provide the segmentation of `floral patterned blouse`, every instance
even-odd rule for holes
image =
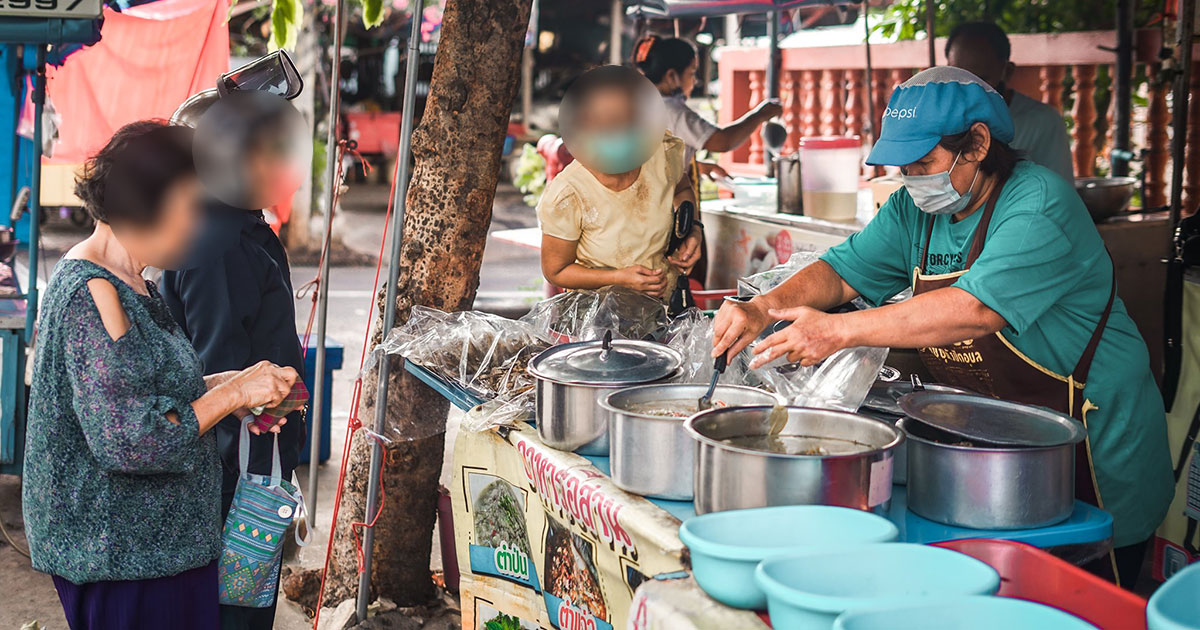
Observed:
[[[220,471],[213,433],[198,436],[198,422],[190,403],[206,392],[201,363],[151,282],[147,284],[151,295],[143,296],[101,266],[85,260],[65,259],[58,264],[43,297],[34,361],[24,471],[23,506],[34,568],[78,583],[165,577],[211,563],[220,553]],[[115,342],[107,333],[86,282],[94,278],[104,278],[114,285],[132,327]],[[175,412],[179,424],[169,421],[166,413]]]

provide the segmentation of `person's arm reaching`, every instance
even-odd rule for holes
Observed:
[[[703,148],[712,152],[724,152],[734,150],[748,140],[752,133],[764,122],[782,113],[782,108],[776,99],[770,99],[762,102],[733,123],[717,129],[705,143]]]

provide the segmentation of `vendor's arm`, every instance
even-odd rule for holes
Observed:
[[[754,350],[756,357],[751,367],[763,364],[785,354],[789,362],[814,365],[841,349],[860,346],[916,348],[947,345],[997,332],[1007,325],[1004,318],[968,292],[955,287],[948,287],[919,295],[906,301],[877,308],[841,314],[830,314],[808,306],[769,310],[771,320],[791,320],[793,324],[765,338]]]
[[[704,144],[703,148],[712,152],[724,152],[733,150],[745,143],[753,132],[764,122],[782,113],[782,108],[777,99],[769,99],[762,102],[733,123],[717,129]]]

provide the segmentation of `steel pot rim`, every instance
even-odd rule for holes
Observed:
[[[558,385],[590,388],[599,389],[622,389],[647,385],[652,385],[662,383],[676,377],[680,374],[682,368],[677,368],[670,373],[662,377],[647,381],[624,382],[608,383],[576,382],[572,381],[555,379],[538,373],[533,367],[527,367],[526,372],[535,377],[538,381]]]
[[[686,417],[673,417],[640,413],[626,410],[610,404],[609,398],[626,390],[655,388],[671,386],[690,387],[708,387],[703,383],[660,383],[652,382],[625,387],[605,395],[599,401],[599,406],[607,412],[641,420],[660,422],[666,422],[682,425],[690,418],[713,409],[723,409],[743,407],[747,405],[734,405],[696,412]],[[776,394],[760,389],[743,385],[726,385],[718,384],[714,393],[723,390],[732,390],[750,391],[774,397],[783,402],[783,398]]]
[[[1034,453],[1057,450],[1065,448],[1075,449],[1077,442],[1069,442],[1061,444],[1044,446],[965,446],[940,442],[912,434],[905,425],[913,423],[923,424],[909,416],[904,416],[899,419],[896,424],[905,434],[907,439],[917,443],[943,449],[951,450],[959,452],[980,453],[1005,453],[1009,454]]]
[[[890,452],[904,442],[907,436],[904,431],[881,420],[845,411],[790,405],[784,405],[787,410],[813,411],[851,417],[883,425],[895,434],[895,438],[886,445],[852,453],[825,455],[818,455],[775,453],[731,445],[704,435],[694,428],[694,424],[709,415],[735,409],[773,409],[771,405],[745,405],[740,406],[709,409],[687,418],[683,425],[692,438],[702,445],[711,446],[726,451],[755,456],[787,460],[844,460],[859,459]]]

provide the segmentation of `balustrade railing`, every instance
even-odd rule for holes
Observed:
[[[780,76],[782,123],[790,130],[785,151],[796,152],[800,137],[824,135],[859,135],[866,145],[872,129],[877,129],[892,90],[928,64],[926,42],[911,41],[872,46],[873,71],[867,77],[863,46],[784,48]],[[1070,130],[1075,172],[1078,177],[1106,174],[1111,144],[1113,53],[1114,31],[1091,31],[1074,33],[1012,35],[1012,60],[1017,67],[1010,81],[1012,88],[1061,110]],[[1159,30],[1145,30],[1135,33],[1135,94],[1139,97],[1132,116],[1134,152],[1142,156],[1140,168],[1146,171],[1148,207],[1160,207],[1167,203],[1170,105],[1169,87],[1155,80],[1161,71]],[[762,99],[767,92],[765,66],[768,52],[762,48],[728,47],[719,50],[720,99],[719,122],[730,123]],[[1193,212],[1200,203],[1200,64],[1194,66],[1190,79],[1190,124],[1188,129],[1184,190],[1185,212]],[[733,174],[755,175],[764,173],[762,140],[756,133],[747,144],[721,156],[722,164]],[[868,97],[873,97],[874,121],[869,121]],[[943,40],[937,43],[938,63],[943,63]]]

